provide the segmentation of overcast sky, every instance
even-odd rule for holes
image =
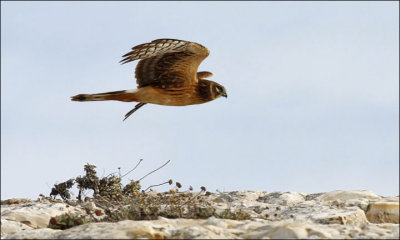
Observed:
[[[133,168],[140,159],[144,160],[136,170],[124,178],[124,182],[141,177],[171,159],[168,165],[143,180],[144,187],[171,179],[181,182],[184,189],[191,185],[197,190],[203,185],[210,191],[256,190],[271,191],[295,191],[313,193],[337,190],[371,190],[381,195],[399,196],[399,2],[135,2],[1,2],[1,199],[16,197],[36,198],[40,193],[49,194],[53,184],[83,174],[83,164],[90,163],[96,165],[100,177],[119,170],[124,173]],[[136,104],[120,102],[72,102],[69,97],[81,93],[93,93],[136,88],[134,69],[137,62],[120,65],[121,56],[134,46],[160,38],[174,38],[198,42],[208,48],[211,53],[199,67],[199,71],[210,71],[215,75],[210,79],[224,85],[229,96],[205,104],[181,107],[146,105],[124,122],[122,117]],[[170,188],[155,188],[162,191]]]

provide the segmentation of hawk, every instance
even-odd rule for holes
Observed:
[[[148,43],[146,43],[133,47],[131,51],[121,57],[124,57],[120,62],[123,64],[136,60],[140,60],[136,66],[135,73],[137,89],[117,91],[93,94],[79,94],[71,97],[71,101],[97,101],[114,100],[126,102],[139,102],[136,106],[125,115],[125,120],[138,109],[147,103],[171,106],[182,106],[205,103],[213,100],[221,96],[228,97],[224,87],[218,83],[205,79],[212,76],[212,73],[207,71],[197,72],[199,65],[209,54],[209,50],[205,47],[197,43],[188,41],[173,39],[158,39]]]

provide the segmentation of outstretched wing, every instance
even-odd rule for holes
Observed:
[[[139,88],[150,85],[156,87],[165,89],[170,88],[181,88],[194,83],[198,82],[197,73],[197,69],[200,64],[209,54],[209,50],[203,46],[197,43],[187,41],[172,39],[159,39],[151,42],[139,45],[132,48],[132,51],[124,55],[124,59],[120,61],[124,64],[139,59],[140,60],[136,67],[135,74]]]

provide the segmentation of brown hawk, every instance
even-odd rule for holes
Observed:
[[[147,103],[172,106],[181,106],[206,103],[215,99],[221,96],[228,97],[225,88],[221,85],[215,82],[204,79],[212,76],[212,72],[196,72],[200,64],[209,54],[209,50],[206,47],[194,42],[172,39],[158,39],[148,43],[143,44],[133,47],[129,53],[125,54],[120,62],[124,64],[139,59],[135,72],[136,81],[138,85],[136,89],[93,94],[81,94],[71,97],[71,101],[95,101],[114,100],[128,102],[139,102],[134,108],[126,114],[124,120],[141,107]]]

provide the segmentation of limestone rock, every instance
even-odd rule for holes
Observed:
[[[101,203],[95,204],[91,202],[75,203],[71,206],[65,203],[22,201],[9,201],[9,205],[3,204],[1,210],[1,237],[5,239],[40,238],[62,239],[67,238],[118,238],[122,239],[137,238],[154,238],[158,239],[169,238],[216,238],[220,239],[289,238],[399,238],[399,197],[385,197],[379,196],[371,191],[335,191],[324,193],[309,194],[297,192],[233,191],[235,192],[217,192],[203,198],[217,213],[229,209],[233,211],[243,211],[250,214],[250,219],[241,221],[211,217],[207,219],[169,219],[160,217],[154,220],[107,222],[101,222],[106,215]],[[67,212],[85,215],[100,222],[83,224],[64,230],[54,230],[47,227],[50,218]]]
[[[365,223],[367,220],[364,211],[356,207],[348,207],[350,208],[343,209],[339,209],[327,211],[322,211],[322,212],[311,215],[310,218],[314,220],[316,222],[327,224],[348,224]]]
[[[16,221],[12,221],[4,219],[2,219],[1,222],[1,233],[11,233],[23,231],[30,229],[32,229],[33,228],[23,223]]]
[[[368,206],[368,210],[367,211],[366,216],[369,221],[373,223],[394,223],[399,224],[399,202],[373,202]]]
[[[296,192],[273,192],[257,199],[259,201],[261,201],[267,203],[281,205],[294,205],[297,203],[305,201],[305,198],[306,194],[304,194]]]
[[[12,233],[2,235],[2,239],[56,239],[56,238],[55,234],[60,231],[63,231],[61,230],[55,230],[48,228],[43,228],[39,229],[31,229],[23,231]]]
[[[48,226],[49,221],[51,217],[62,214],[67,212],[84,213],[84,211],[75,207],[71,207],[64,203],[42,203],[28,202],[30,203],[7,205],[2,205],[1,210],[1,218],[6,220],[15,221],[25,224],[33,228],[44,228]],[[2,231],[3,233],[3,226]]]
[[[370,190],[354,191],[350,191],[336,190],[338,191],[333,191],[325,193],[321,195],[316,198],[317,200],[322,201],[340,200],[345,201],[353,199],[359,199],[361,198],[371,200],[377,200],[382,198]]]
[[[30,202],[31,200],[27,198],[11,198],[13,199],[9,199],[2,201],[1,202],[2,205],[6,205],[19,204]]]
[[[30,238],[59,239],[77,238],[82,239],[96,238],[105,239],[160,238],[182,238],[189,239],[193,238],[210,239],[229,239],[238,238],[242,239],[249,238],[276,238],[280,239],[289,238],[298,238],[302,239],[307,238],[398,238],[399,234],[397,224],[385,224],[381,225],[369,224],[344,225],[338,224],[329,224],[331,225],[318,224],[308,221],[290,222],[292,221],[275,222],[271,222],[262,219],[241,221],[221,219],[216,219],[212,217],[207,220],[177,219],[169,219],[161,218],[157,220],[149,221],[135,221],[127,220],[114,223],[91,223],[74,227],[66,230],[38,229],[28,230],[3,236],[3,238],[12,239]]]

